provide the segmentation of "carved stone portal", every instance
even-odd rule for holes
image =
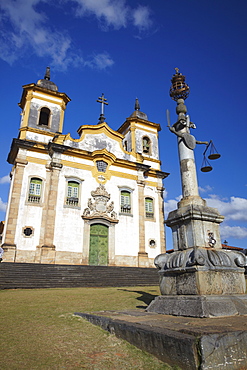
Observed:
[[[116,223],[118,222],[116,213],[114,210],[114,203],[112,200],[108,205],[108,203],[110,199],[110,195],[106,190],[104,185],[100,184],[96,189],[96,190],[91,192],[93,199],[91,198],[88,199],[88,207],[84,209],[83,213],[82,218],[87,219],[100,218],[104,218],[111,222]]]

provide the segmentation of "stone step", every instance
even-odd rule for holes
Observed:
[[[131,286],[158,285],[159,281],[157,270],[153,268],[123,267],[111,266],[97,266],[75,265],[57,265],[43,264],[21,263],[10,263],[4,262],[0,264],[0,289],[36,288],[76,287],[80,287]]]

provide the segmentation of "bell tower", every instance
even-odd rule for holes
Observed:
[[[62,133],[63,128],[64,114],[66,106],[70,99],[65,93],[60,93],[56,84],[50,80],[50,68],[47,67],[44,79],[37,80],[37,84],[33,83],[23,86],[23,93],[19,105],[22,110],[21,116],[20,133],[19,138],[24,139],[33,140],[32,134],[30,137],[30,132],[51,136]]]

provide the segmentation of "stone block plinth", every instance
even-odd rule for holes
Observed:
[[[54,264],[55,262],[56,250],[54,245],[45,245],[41,247],[41,263],[50,264]]]
[[[169,315],[193,317],[203,318],[218,317],[241,315],[247,315],[247,295],[243,294],[244,295],[186,295],[174,296],[164,295],[156,297],[150,304],[147,309],[147,312],[153,312],[161,314]]]
[[[151,266],[150,265],[148,255],[146,252],[139,252],[138,255],[138,267],[142,267],[146,268]]]
[[[15,262],[16,254],[16,246],[15,244],[11,244],[5,243],[2,245],[3,251],[4,249],[3,262]]]
[[[173,245],[175,250],[182,250],[194,247],[208,247],[212,246],[217,249],[222,249],[219,228],[219,224],[223,221],[224,217],[220,215],[217,209],[205,206],[192,202],[195,197],[192,198],[191,204],[183,205],[185,200],[181,200],[179,204],[181,206],[176,210],[170,212],[166,221],[166,225],[172,229]]]

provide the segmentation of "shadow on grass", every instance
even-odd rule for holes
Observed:
[[[137,290],[123,289],[119,288],[118,290],[126,291],[131,292],[137,293],[141,294],[141,296],[136,298],[137,300],[142,302],[146,304],[146,306],[136,306],[136,308],[143,308],[145,309],[151,302],[156,296],[157,298],[157,294],[151,294],[143,291]]]

